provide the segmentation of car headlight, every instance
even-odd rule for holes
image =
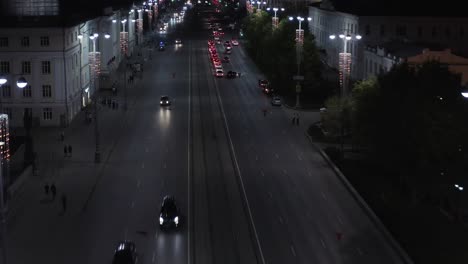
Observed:
[[[162,102],[164,101],[160,101],[160,104],[164,103]]]
[[[174,222],[177,226],[179,222],[179,219],[177,215],[174,219]]]
[[[160,215],[159,220],[160,225],[163,225],[164,221],[164,220]]]

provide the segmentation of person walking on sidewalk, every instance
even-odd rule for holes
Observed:
[[[72,157],[72,146],[70,145],[68,145],[68,149],[69,157]]]
[[[63,193],[61,197],[62,205],[63,213],[65,213],[66,209],[67,202],[66,199],[66,195],[64,194]]]
[[[61,141],[63,142],[64,140],[64,131],[62,130],[60,134]]]
[[[295,113],[292,118],[292,125],[295,125],[295,121],[296,123],[295,119],[296,121]]]
[[[54,183],[53,182],[50,188],[52,195],[52,199],[55,200],[56,194],[56,187]]]
[[[296,125],[299,126],[299,115],[297,115],[296,120]]]
[[[68,148],[67,145],[64,145],[64,157],[67,157]]]
[[[46,182],[44,186],[44,190],[46,197],[48,196],[49,192],[49,184]]]

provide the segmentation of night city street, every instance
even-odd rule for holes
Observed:
[[[57,48],[60,60],[31,66],[47,73],[72,72],[64,93],[44,84],[35,93],[47,98],[52,94],[60,105],[45,105],[53,99],[19,101],[18,106],[25,117],[15,116],[15,95],[23,82],[22,97],[28,97],[33,82],[45,82],[53,78],[27,75],[30,64],[15,66],[4,63],[7,52],[1,48],[14,45],[11,28],[0,30],[0,84],[4,116],[10,124],[9,135],[24,134],[25,144],[11,160],[11,169],[31,152],[32,160],[11,185],[5,175],[0,185],[5,202],[5,209],[0,264],[96,264],[100,263],[255,264],[315,263],[324,264],[406,264],[419,263],[421,253],[408,250],[410,243],[386,224],[401,211],[390,206],[395,201],[405,205],[386,182],[373,186],[382,176],[367,182],[365,176],[374,176],[374,171],[359,174],[351,170],[343,160],[359,157],[358,150],[371,149],[367,144],[388,148],[400,141],[396,135],[393,141],[378,141],[370,131],[381,131],[381,120],[393,113],[389,110],[377,118],[367,117],[381,107],[371,106],[377,93],[397,101],[391,93],[366,92],[369,87],[400,87],[399,76],[411,77],[388,66],[389,78],[369,76],[379,70],[368,57],[359,61],[362,72],[348,68],[357,64],[348,52],[358,53],[356,42],[371,35],[371,29],[361,26],[347,35],[326,35],[326,41],[343,41],[320,49],[320,56],[310,51],[324,41],[324,34],[311,38],[311,34],[322,30],[311,16],[322,13],[321,7],[310,5],[305,17],[295,16],[269,2],[210,1],[184,2],[178,0],[138,3],[117,8],[92,22],[70,23],[70,32],[63,30],[63,50]],[[10,153],[3,135],[4,125],[0,130],[1,155],[10,165]],[[363,48],[359,56],[377,56],[384,53],[380,46]],[[463,215],[463,187],[457,184],[457,215]],[[334,87],[325,93],[306,89],[312,83],[329,84]],[[169,214],[161,208],[165,196],[174,199],[176,205]],[[345,70],[335,71],[321,65],[335,58]],[[375,209],[379,203],[366,199],[375,193],[365,190],[380,189],[376,196],[388,206]],[[41,103],[41,124],[34,124],[35,103]],[[41,47],[50,45],[45,28],[39,31]],[[355,111],[347,116],[359,120],[346,127],[346,111]],[[451,100],[452,92],[437,96],[437,101]],[[415,202],[437,199],[421,194]],[[14,51],[8,60],[13,61],[15,56],[24,57],[23,52]],[[288,55],[271,54],[284,46]],[[353,125],[379,119],[378,123],[366,126]],[[446,186],[459,179],[454,176],[439,186]],[[341,94],[339,100],[326,100],[333,93]],[[360,73],[371,81],[356,82]],[[304,57],[303,66],[298,59],[296,72],[295,55]],[[365,136],[346,137],[350,130]],[[29,38],[23,37],[21,47],[29,46]],[[261,38],[271,38],[275,44],[265,44]],[[312,74],[318,66],[324,78]],[[320,138],[311,132],[314,127],[321,131]],[[29,131],[34,148],[28,149]],[[391,139],[396,128],[383,136]],[[337,45],[340,49],[333,54],[327,53]],[[27,127],[29,114],[33,123],[32,128]],[[381,159],[393,159],[395,151]],[[278,40],[285,36],[291,37],[289,42]],[[412,156],[402,152],[401,160]],[[302,104],[297,101],[302,88]],[[345,97],[357,99],[348,104]],[[432,263],[442,263],[437,256]],[[283,21],[278,24],[277,11]],[[453,79],[453,87],[461,81]],[[2,173],[11,173],[1,166]]]

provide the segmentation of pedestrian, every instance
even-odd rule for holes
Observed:
[[[67,157],[68,150],[67,145],[64,145],[64,157]]]
[[[52,195],[52,199],[55,200],[56,194],[56,187],[54,183],[53,182],[50,188]]]
[[[115,100],[112,100],[112,109],[115,109]]]
[[[296,125],[299,126],[299,115],[297,115],[296,120]]]
[[[63,143],[64,139],[64,131],[62,130],[60,134],[61,140]]]
[[[72,155],[72,146],[70,145],[68,145],[68,150],[70,158]]]
[[[64,194],[62,194],[61,198],[63,210],[64,213],[66,210],[66,195]]]
[[[293,115],[292,120],[292,125],[295,125],[295,119],[296,119],[295,115]]]
[[[44,186],[45,195],[48,196],[49,192],[49,186],[47,182],[46,182]]]

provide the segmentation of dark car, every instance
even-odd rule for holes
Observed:
[[[161,96],[160,99],[160,105],[163,106],[167,106],[171,105],[171,102],[169,97],[167,96]]]
[[[119,242],[115,251],[114,256],[112,263],[113,264],[136,264],[137,262],[137,257],[136,248],[134,243],[130,241],[123,241]]]
[[[223,62],[228,63],[230,62],[230,58],[226,56],[223,58]]]
[[[163,46],[159,46],[158,49],[158,51],[164,51],[165,49],[165,47]]]
[[[236,78],[238,76],[237,72],[233,71],[228,71],[226,75],[226,78]]]
[[[260,88],[264,89],[269,86],[269,84],[268,80],[262,79],[258,81],[258,84]]]
[[[180,217],[178,208],[177,207],[175,200],[172,196],[165,196],[162,203],[159,218],[159,224],[161,229],[162,229],[170,227],[178,227],[179,225],[179,217]]]
[[[278,96],[273,96],[272,101],[271,99],[271,104],[274,106],[281,106],[282,102],[281,104],[281,98]]]

